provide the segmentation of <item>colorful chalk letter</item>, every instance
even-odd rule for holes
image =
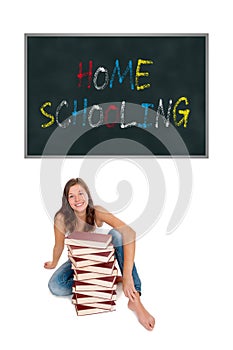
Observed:
[[[129,60],[128,64],[125,70],[121,76],[121,73],[119,61],[117,58],[115,62],[115,67],[114,67],[110,81],[109,87],[112,88],[113,86],[113,82],[117,71],[118,77],[119,82],[121,85],[126,76],[129,71],[130,80],[130,84],[131,90],[134,90],[133,73],[133,69],[132,60]]]
[[[187,97],[182,97],[180,98],[179,98],[174,106],[173,111],[173,116],[174,122],[176,126],[181,126],[183,123],[184,128],[186,128],[187,127],[188,119],[190,111],[190,109],[180,110],[179,109],[178,113],[184,116],[183,117],[180,121],[177,121],[177,111],[176,113],[177,108],[182,101],[184,101],[186,106],[187,105],[189,104]]]
[[[54,125],[55,118],[54,116],[48,113],[43,109],[48,106],[52,107],[50,106],[53,104],[49,101],[48,101],[44,103],[40,108],[41,113],[46,117],[52,119],[49,122],[45,123],[44,122],[41,126],[42,128],[46,128],[52,125],[53,123]]]
[[[135,85],[137,90],[143,90],[150,87],[150,83],[145,84],[141,85],[139,85],[139,79],[140,77],[144,77],[149,76],[149,72],[142,72],[140,71],[141,67],[141,65],[149,64],[153,64],[153,61],[149,60],[138,59],[138,62],[136,70],[135,79]]]

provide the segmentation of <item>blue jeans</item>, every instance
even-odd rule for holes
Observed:
[[[52,276],[49,281],[48,286],[52,294],[59,296],[66,296],[72,294],[73,278],[73,271],[71,268],[71,263],[69,259],[57,269]],[[112,242],[115,248],[115,256],[117,261],[122,274],[123,272],[123,268],[124,258],[122,238],[121,234],[117,230],[113,229],[109,233],[112,237]],[[134,282],[135,288],[141,295],[141,282],[136,269],[135,264],[133,266],[132,275]]]

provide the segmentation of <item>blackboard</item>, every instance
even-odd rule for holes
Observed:
[[[84,34],[80,35],[38,34],[25,34],[25,157],[52,157],[115,156],[157,156],[166,157],[175,156],[208,157],[208,34],[157,35],[153,34],[133,35],[104,35]]]

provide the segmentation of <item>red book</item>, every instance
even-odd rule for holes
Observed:
[[[101,308],[93,307],[85,305],[80,304],[76,304],[78,305],[75,305],[76,312],[78,316],[80,316],[94,314],[105,312],[111,311]]]
[[[107,290],[103,291],[94,290],[92,291],[87,291],[80,293],[75,293],[77,296],[78,294],[81,295],[82,293],[85,294],[87,296],[92,297],[101,298],[109,300],[116,300],[116,290],[112,290],[112,291]]]
[[[73,256],[78,256],[86,254],[98,254],[104,252],[109,252],[113,250],[114,250],[114,248],[112,244],[110,243],[107,248],[103,249],[95,248],[83,247],[71,245],[67,245],[68,249]]]
[[[85,306],[89,306],[94,307],[99,309],[100,308],[105,309],[111,311],[117,310],[116,309],[116,302],[112,300],[108,300],[110,301],[104,301],[93,303],[86,303],[82,305]]]
[[[79,232],[75,231],[70,234],[69,235],[65,240],[65,244],[68,245],[73,245],[86,247],[95,248],[99,248],[106,249],[111,242],[112,238],[112,236],[107,234],[103,234],[91,232]]]
[[[80,267],[78,270],[78,274],[80,270],[81,271],[85,270],[86,271],[100,273],[104,274],[111,275],[114,269],[116,261],[116,259],[114,259],[114,261],[106,263],[101,263],[94,265],[86,266],[82,268]]]
[[[75,293],[74,293],[72,297],[72,303],[74,304],[78,304],[91,303],[100,302],[109,301],[109,299],[101,298],[103,297],[89,296],[85,294]]]
[[[100,262],[96,261],[93,261],[85,259],[70,255],[69,253],[68,256],[73,265],[77,268],[81,267],[85,267],[91,265],[97,264]]]
[[[76,269],[72,264],[72,269],[74,269],[75,279],[79,281],[94,279],[100,279],[106,276],[106,274],[98,273],[96,272],[92,272],[84,270]],[[113,275],[116,276],[117,276],[118,272],[117,269],[114,269],[113,271]]]
[[[81,255],[81,256],[83,259],[87,259],[91,261],[99,262],[103,262],[106,263],[113,260],[110,259],[112,258],[114,254],[114,250],[109,250],[111,251],[103,251],[105,252],[99,251],[98,253],[94,253]]]
[[[88,280],[84,282],[87,282],[89,284],[91,284],[99,286],[103,286],[112,288],[115,282],[118,271],[116,269],[116,273],[115,275],[107,276],[102,276],[98,278],[96,278],[88,279]]]
[[[116,290],[117,286],[116,281],[116,276],[111,276],[104,278],[99,279],[93,281],[98,281],[100,284],[101,282],[106,285],[99,285],[91,283],[88,283],[92,281],[92,280],[81,281],[77,281],[74,275],[74,280],[73,287],[74,291],[81,291],[79,292],[94,290],[100,290],[98,291],[105,290]]]

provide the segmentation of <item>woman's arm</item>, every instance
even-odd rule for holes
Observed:
[[[54,224],[55,244],[54,244],[52,261],[45,262],[44,267],[48,269],[52,269],[56,267],[60,258],[64,248],[65,234],[64,230],[64,226],[62,223],[60,218],[56,218]]]
[[[96,218],[98,222],[102,223],[104,222],[112,227],[121,233],[123,242],[124,257],[123,276],[123,288],[125,295],[131,299],[133,299],[134,295],[136,291],[134,285],[132,275],[132,271],[134,262],[135,254],[135,242],[136,234],[134,230],[129,226],[109,212],[99,206],[95,207]]]

